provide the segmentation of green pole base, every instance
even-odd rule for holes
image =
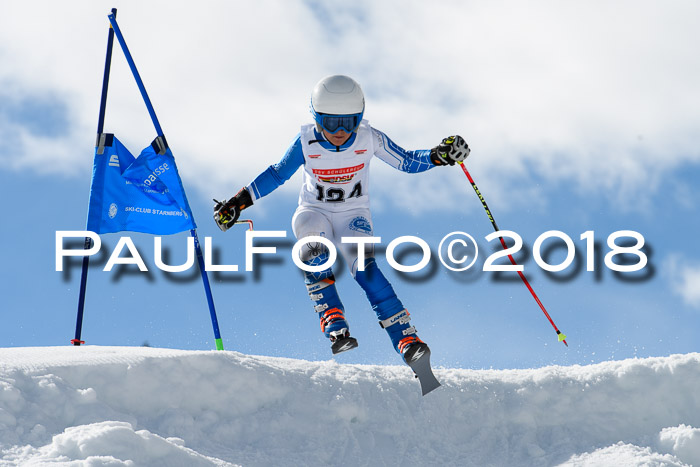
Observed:
[[[219,338],[215,340],[216,344],[216,349],[219,350],[224,350],[223,342],[221,338]]]

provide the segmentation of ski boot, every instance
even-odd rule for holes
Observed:
[[[427,344],[426,344],[416,336],[410,336],[400,340],[399,347],[400,351],[405,362],[410,366],[422,358],[429,357],[430,355],[430,350]]]
[[[332,270],[329,268],[318,272],[304,271],[305,282],[309,296],[314,304],[314,310],[319,316],[321,329],[325,336],[330,339],[332,353],[336,354],[350,350],[358,346],[357,340],[349,335],[349,327],[344,315],[344,308],[337,291],[335,284],[335,279]],[[301,260],[306,264],[313,266],[323,264],[328,260],[329,254],[328,249],[320,243],[308,243],[304,247],[300,256]]]
[[[344,315],[344,308],[336,290],[334,277],[331,273],[329,276],[321,280],[307,285],[310,297],[314,304],[314,311],[318,313],[321,329],[325,336],[330,339],[332,353],[336,354],[350,350],[358,346],[357,340],[349,335],[349,327]]]
[[[332,343],[331,349],[333,354],[336,354],[350,350],[354,348],[358,347],[358,343],[356,339],[350,336],[349,332],[347,328],[342,329],[337,331],[332,331],[330,334],[330,339]]]
[[[399,338],[396,349],[402,356],[406,364],[413,370],[415,377],[419,379],[423,396],[440,386],[440,384],[433,374],[430,362],[430,357],[431,353],[428,345],[421,340],[416,334],[416,328],[408,325],[410,318],[409,312],[405,309],[394,315],[380,322],[380,326],[386,329],[393,341]]]

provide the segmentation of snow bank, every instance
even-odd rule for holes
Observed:
[[[7,452],[4,460],[27,466],[35,465],[80,464],[77,460],[81,460],[83,465],[118,466],[136,465],[191,466],[233,465],[218,459],[208,458],[181,445],[185,442],[178,438],[165,439],[146,430],[135,431],[129,422],[106,421],[92,424],[66,428],[64,432],[53,437],[51,443],[38,449],[31,446],[13,447]]]
[[[198,352],[163,349],[79,346],[75,347],[0,349],[0,465],[143,465],[152,466],[247,465],[438,465],[453,466],[572,465],[652,465],[667,466],[700,465],[700,354],[609,362],[595,365],[506,371],[439,369],[435,373],[444,385],[424,398],[408,367],[356,365],[249,356],[233,352]]]

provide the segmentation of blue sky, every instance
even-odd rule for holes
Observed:
[[[366,118],[405,148],[429,148],[451,133],[460,132],[474,149],[467,165],[501,228],[519,232],[530,250],[537,236],[551,229],[566,232],[578,247],[576,259],[585,262],[585,248],[579,234],[593,229],[605,255],[607,236],[620,229],[641,232],[651,253],[648,267],[639,274],[614,274],[600,262],[595,273],[579,270],[546,275],[529,255],[518,255],[534,288],[559,328],[569,336],[569,349],[560,344],[541,311],[517,276],[498,278],[487,272],[452,273],[434,260],[425,272],[401,275],[391,269],[381,254],[378,262],[413,317],[421,337],[432,346],[436,365],[469,368],[515,368],[556,364],[582,364],[612,359],[696,351],[700,318],[700,252],[697,244],[700,159],[696,136],[700,115],[700,60],[692,49],[699,36],[690,21],[698,7],[690,2],[661,7],[653,2],[579,5],[544,2],[490,4],[448,2],[427,6],[417,3],[365,2],[321,8],[318,3],[269,1],[245,6],[211,2],[195,8],[175,2],[134,6],[126,2],[76,2],[70,8],[36,1],[5,5],[0,23],[0,59],[10,65],[0,69],[0,181],[3,214],[0,340],[4,346],[66,345],[73,336],[80,270],[76,265],[63,274],[54,270],[54,239],[56,230],[82,230],[85,225],[109,8],[119,7],[118,19],[176,158],[201,237],[211,236],[223,262],[243,265],[244,227],[222,234],[211,221],[211,199],[229,197],[282,155],[301,125],[309,121],[308,100],[313,85],[326,74],[347,73],[360,81],[367,97]],[[300,174],[245,213],[259,230],[287,230],[287,240],[274,242],[280,253],[259,265],[258,271],[211,275],[224,347],[247,353],[313,359],[331,358],[298,270],[290,258],[292,236],[289,223],[295,207]],[[152,236],[131,234],[151,271],[147,275],[131,267],[103,273],[106,257],[96,258],[90,271],[83,336],[89,345],[153,345],[194,350],[215,347],[204,292],[195,272],[169,276],[154,268]],[[456,229],[472,234],[487,254],[493,246],[483,239],[493,230],[476,196],[459,168],[439,168],[422,175],[405,175],[374,161],[371,187],[375,234],[387,242],[402,235],[419,235],[435,250],[441,238]],[[136,154],[156,136],[119,49],[115,50],[106,125]],[[354,363],[399,363],[359,287],[340,266],[339,287],[359,348],[336,359]],[[165,239],[174,263],[184,261],[185,233]],[[120,235],[103,236],[105,254],[109,254]]]

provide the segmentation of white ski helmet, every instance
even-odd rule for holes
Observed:
[[[340,75],[333,75],[322,79],[314,87],[311,98],[311,112],[317,124],[320,132],[322,127],[333,134],[342,128],[349,132],[356,131],[362,118],[365,106],[364,95],[358,83],[348,76]],[[345,119],[346,124],[339,127],[334,124],[338,123],[336,119],[326,121],[325,116],[341,116],[354,117],[350,120]],[[347,125],[348,121],[355,122],[351,125]],[[330,123],[330,127],[328,127],[323,123]]]

